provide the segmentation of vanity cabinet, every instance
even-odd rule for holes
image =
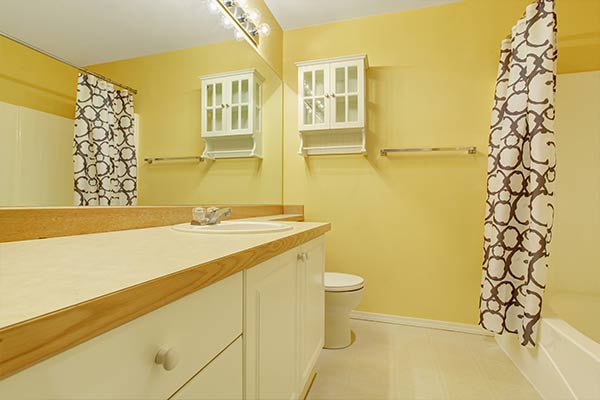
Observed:
[[[314,368],[324,344],[324,308],[325,300],[324,281],[325,249],[324,238],[320,238],[303,245],[298,262],[298,297],[299,353],[298,363],[299,367],[299,389],[303,390],[310,379]]]
[[[231,400],[243,398],[242,370],[243,349],[242,343],[241,336],[213,361],[204,368],[168,400]]]
[[[246,276],[245,318],[244,335],[246,353],[246,399],[297,399],[308,384],[314,367],[323,345],[324,335],[324,288],[323,284],[324,264],[324,238],[319,238],[276,257],[247,271]]]
[[[200,371],[216,362],[223,354],[216,357],[242,334],[242,307],[243,273],[240,272],[116,328],[7,378],[0,382],[0,399],[168,399]],[[232,385],[226,390],[242,392],[241,370],[227,367],[206,368],[216,370]],[[194,391],[203,391],[203,386],[213,384],[205,379],[199,379],[194,385]],[[155,363],[156,355],[162,350],[169,352],[163,365]],[[211,392],[211,386],[207,386],[206,391]]]
[[[262,89],[263,77],[254,69],[245,70],[204,76],[200,77],[202,81],[202,111],[201,122],[202,136],[206,144],[203,156],[210,159],[222,158],[255,157],[261,157],[262,153],[261,119],[262,109]]]
[[[0,381],[0,399],[167,399],[171,400],[204,399],[298,399],[309,383],[324,341],[324,240],[322,236],[179,299]],[[67,331],[59,340],[68,340]]]
[[[305,155],[320,154],[365,153],[365,134],[366,124],[365,117],[366,87],[365,72],[368,66],[366,55],[354,56],[302,62],[296,64],[298,68],[298,127],[301,139],[300,154]]]

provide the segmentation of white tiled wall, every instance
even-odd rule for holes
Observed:
[[[72,148],[73,144],[74,121],[70,119],[22,107],[0,102],[0,206],[71,206],[73,201],[72,187],[73,183]]]

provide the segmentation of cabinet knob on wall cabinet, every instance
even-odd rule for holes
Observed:
[[[155,358],[155,363],[163,366],[166,371],[170,371],[176,367],[179,361],[179,356],[177,352],[172,348],[167,349],[161,349],[157,354]]]

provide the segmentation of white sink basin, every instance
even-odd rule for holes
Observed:
[[[283,231],[292,229],[292,226],[286,224],[275,222],[247,221],[225,221],[215,225],[193,225],[189,223],[174,225],[172,228],[178,231],[209,234],[240,234],[265,233]]]

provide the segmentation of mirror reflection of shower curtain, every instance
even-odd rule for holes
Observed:
[[[127,90],[115,90],[113,85],[86,74],[79,74],[76,105],[74,145],[74,204],[78,206],[132,206],[137,204],[137,162],[136,157],[133,97]]]
[[[557,54],[556,33],[557,26],[554,0],[538,0],[527,7],[525,15],[512,30],[512,37],[503,41],[502,45],[489,145],[486,215],[485,221],[483,274],[480,303],[480,326],[497,334],[511,333],[518,334],[522,346],[535,346],[538,323],[541,317],[542,300],[545,284],[554,212],[553,201],[555,176],[554,99]]]

